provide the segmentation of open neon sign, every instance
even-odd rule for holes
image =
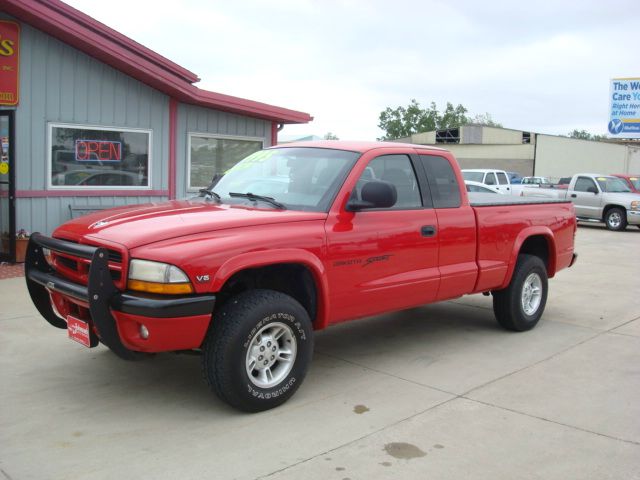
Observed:
[[[82,140],[80,139],[75,141],[75,157],[76,161],[92,161],[115,162],[121,161],[122,157],[122,146],[121,142],[104,140]]]

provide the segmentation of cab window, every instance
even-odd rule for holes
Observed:
[[[588,192],[590,187],[591,188],[597,188],[594,181],[591,179],[587,177],[579,177],[576,182],[574,189],[575,191],[584,192]]]
[[[365,184],[371,181],[384,181],[394,185],[397,192],[397,203],[390,209],[407,209],[422,208],[421,196],[415,172],[408,156],[404,155],[385,155],[373,159],[366,168],[358,181],[352,197],[359,199],[362,188]]]
[[[460,188],[454,171],[451,165],[447,159],[443,157],[435,155],[419,155],[426,174],[433,201],[434,208],[456,208],[461,205]]]
[[[496,179],[494,173],[487,173],[486,178],[485,176],[485,181],[484,183],[488,185],[496,185]]]

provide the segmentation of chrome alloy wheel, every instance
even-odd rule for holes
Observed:
[[[278,322],[269,324],[258,331],[252,338],[248,347],[246,358],[246,371],[249,378],[255,386],[266,389],[274,387],[284,380],[291,371],[295,362],[297,350],[296,339],[292,329],[287,325]]]
[[[608,215],[607,221],[608,225],[613,229],[615,229],[619,228],[622,222],[622,217],[620,213],[616,211]]]
[[[538,273],[535,272],[528,275],[523,285],[521,296],[521,302],[524,313],[529,316],[534,315],[540,306],[542,298],[542,281]]]

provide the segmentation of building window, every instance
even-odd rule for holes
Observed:
[[[49,124],[49,189],[75,189],[79,188],[102,189],[131,189],[150,188],[150,150],[152,131],[144,130],[62,124]]]
[[[450,129],[438,130],[436,132],[436,144],[442,143],[451,144],[456,144],[460,143],[460,128],[448,128]]]
[[[220,176],[244,158],[263,148],[263,138],[255,138],[214,136],[206,134],[193,133],[189,134],[188,185],[188,190],[195,190],[209,186],[215,176]]]

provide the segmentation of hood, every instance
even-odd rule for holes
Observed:
[[[55,237],[76,241],[83,237],[120,244],[130,249],[140,246],[176,237],[239,227],[324,219],[328,214],[321,212],[309,212],[254,208],[243,205],[230,205],[184,200],[119,207],[92,213],[65,223],[54,231]]]
[[[631,202],[636,201],[640,201],[640,194],[631,192],[611,193],[607,192],[603,194],[606,195],[606,202],[609,203],[613,202],[621,205],[628,209],[630,208]]]

